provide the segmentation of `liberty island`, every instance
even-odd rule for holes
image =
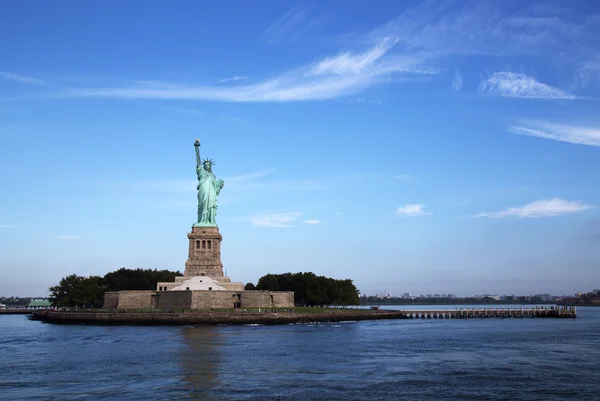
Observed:
[[[216,178],[212,168],[215,163],[210,159],[200,159],[200,142],[198,138],[194,144],[196,160],[198,210],[196,222],[192,224],[191,232],[187,234],[189,243],[187,260],[183,277],[175,277],[175,282],[158,282],[155,291],[113,291],[105,293],[104,308],[120,310],[143,309],[175,309],[182,310],[256,308],[286,308],[294,306],[294,293],[287,291],[245,291],[242,282],[232,282],[230,278],[224,275],[221,259],[221,248],[222,236],[216,223],[217,208],[218,204],[217,199],[224,185],[224,181]]]
[[[242,282],[233,282],[224,274],[221,259],[221,243],[223,238],[216,221],[218,203],[217,199],[225,184],[223,180],[217,178],[213,171],[214,160],[200,158],[200,140],[194,142],[196,162],[197,188],[197,216],[188,235],[188,255],[183,276],[178,276],[171,282],[157,282],[155,290],[108,291],[104,293],[103,310],[86,312],[76,311],[63,312],[50,310],[35,312],[32,319],[60,323],[123,324],[279,324],[309,322],[329,322],[333,321],[425,318],[434,319],[456,318],[461,319],[494,317],[498,318],[511,317],[515,318],[530,317],[576,317],[575,308],[562,307],[513,309],[485,308],[471,309],[406,311],[400,310],[379,310],[378,306],[370,309],[310,308],[295,308],[294,291],[246,290]]]

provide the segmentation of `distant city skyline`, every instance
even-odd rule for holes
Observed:
[[[150,2],[142,8],[134,2],[106,3],[68,0],[57,3],[4,1],[0,15],[0,30],[6,39],[0,43],[0,258],[0,295],[40,296],[67,274],[102,275],[122,267],[184,270],[188,243],[186,236],[196,218],[194,139],[202,140],[202,154],[215,160],[214,173],[225,180],[216,217],[222,236],[223,267],[235,281],[254,282],[264,274],[306,271],[341,279],[351,277],[362,294],[375,294],[387,288],[390,292],[474,294],[573,294],[596,285],[600,260],[600,102],[600,4],[596,2],[522,1],[383,1],[376,7],[367,2],[273,1],[247,2]]]

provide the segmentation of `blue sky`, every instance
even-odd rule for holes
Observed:
[[[187,257],[187,237],[196,214],[194,140],[201,138],[203,155],[215,159],[215,174],[225,181],[216,218],[223,236],[222,257],[227,274],[237,281],[254,281],[268,272],[309,271],[338,278],[353,278],[362,293],[451,293],[566,294],[598,287],[600,260],[600,41],[600,6],[595,2],[452,1],[442,2],[348,2],[344,1],[176,2],[61,1],[52,3],[5,0],[0,6],[0,134],[0,295],[45,295],[47,288],[69,273],[102,275],[123,266],[181,270]]]

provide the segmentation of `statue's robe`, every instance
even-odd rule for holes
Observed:
[[[215,215],[216,217],[217,201],[217,196],[224,184],[223,180],[218,180],[212,172],[206,170],[202,167],[197,169],[198,179],[198,183],[197,187],[198,193],[198,223],[207,224],[211,225],[216,224]]]

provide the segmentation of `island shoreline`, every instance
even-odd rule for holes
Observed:
[[[61,324],[119,325],[246,325],[251,324],[272,325],[306,323],[315,323],[393,319],[409,319],[403,311],[371,311],[349,312],[322,312],[308,313],[286,312],[185,312],[178,313],[172,312],[69,312],[45,310],[33,312],[30,319],[48,323]]]

